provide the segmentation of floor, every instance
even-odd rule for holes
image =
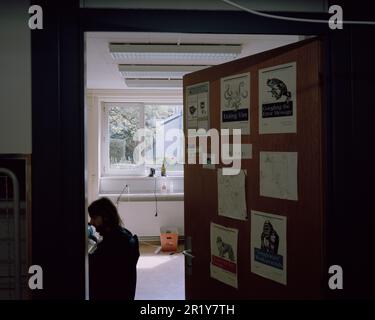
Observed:
[[[161,247],[157,244],[145,243],[140,243],[140,250],[141,254],[137,266],[137,286],[135,300],[185,300],[184,256],[182,255],[183,245],[180,245],[175,253],[159,251]]]

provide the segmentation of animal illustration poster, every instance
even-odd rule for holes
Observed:
[[[223,78],[221,78],[221,98],[220,102],[221,106],[221,129],[242,129],[241,133],[245,135],[250,134],[250,73],[245,73]]]
[[[297,160],[298,156],[297,152],[260,152],[260,196],[292,200],[298,200]]]
[[[186,89],[187,97],[186,95],[187,109],[187,129],[201,129],[209,130],[210,126],[209,121],[209,84],[210,83],[207,82],[189,86]]]
[[[276,66],[259,70],[259,133],[262,134],[289,133],[297,133],[297,110],[296,87],[296,62],[292,62],[290,63]]]
[[[263,277],[285,285],[287,284],[287,218],[284,216],[271,214],[251,210],[251,242],[250,246],[251,254],[251,272],[252,272]]]
[[[238,229],[228,228],[211,222],[210,230],[211,250],[211,256],[210,271],[211,277],[233,287],[238,288],[238,277],[237,258],[238,236]]]
[[[245,185],[246,175],[246,170],[240,170],[239,174],[235,175],[222,175],[222,169],[218,169],[217,173],[218,191],[218,213],[220,216],[224,216],[240,220],[246,220],[247,216],[246,195]]]

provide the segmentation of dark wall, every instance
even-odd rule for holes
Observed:
[[[373,75],[375,71],[375,65],[372,61],[375,54],[375,46],[372,40],[375,33],[375,26],[365,26],[345,24],[343,30],[331,32],[329,40],[329,54],[326,60],[329,66],[327,97],[329,101],[328,133],[327,148],[330,155],[328,159],[327,201],[327,227],[326,232],[327,254],[327,265],[337,264],[343,266],[344,282],[344,291],[327,291],[328,296],[337,298],[375,298],[375,276],[370,270],[374,264],[372,238],[374,222],[373,187],[374,176],[372,151],[374,109],[375,105],[371,96],[375,82]],[[341,4],[344,12],[344,20],[370,20],[375,21],[374,15],[364,7],[345,1],[332,1],[336,4]]]
[[[32,121],[33,137],[32,222],[32,263],[42,266],[44,273],[44,289],[33,293],[35,299],[83,299],[85,295],[85,244],[84,151],[84,129],[83,106],[80,100],[80,94],[83,87],[80,81],[83,74],[80,53],[80,37],[78,19],[78,1],[64,1],[64,6],[54,1],[40,1],[32,3],[41,5],[43,9],[44,30],[32,30]]]

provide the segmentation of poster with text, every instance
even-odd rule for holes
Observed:
[[[297,164],[297,152],[260,152],[260,196],[292,200],[298,200]]]
[[[259,70],[259,133],[262,134],[289,133],[296,133],[297,129],[297,110],[296,87],[296,65],[295,61],[290,63],[276,66]]]
[[[246,193],[245,186],[246,174],[246,170],[240,170],[239,174],[235,175],[223,175],[223,170],[219,168],[217,172],[218,190],[218,213],[220,216],[224,216],[240,220],[246,220],[247,216]]]
[[[187,96],[186,98],[187,104],[187,129],[202,129],[209,130],[209,84],[210,83],[206,82],[186,87]]]
[[[238,240],[238,230],[236,229],[228,228],[211,222],[210,230],[211,252],[211,256],[210,271],[211,277],[233,287],[238,288],[237,254]]]
[[[250,72],[242,74],[221,78],[221,97],[220,101],[221,109],[221,129],[242,129],[241,133],[245,135],[250,134]]]
[[[251,210],[251,242],[250,246],[251,250],[251,272],[263,277],[285,285],[287,284],[287,239],[286,235],[287,229],[287,218],[283,216],[260,212]]]

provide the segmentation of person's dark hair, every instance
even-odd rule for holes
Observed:
[[[123,224],[117,210],[116,206],[114,205],[110,199],[104,197],[97,200],[96,200],[90,204],[88,208],[89,216],[92,218],[97,216],[101,216],[103,218],[103,222],[106,227],[113,228]]]

